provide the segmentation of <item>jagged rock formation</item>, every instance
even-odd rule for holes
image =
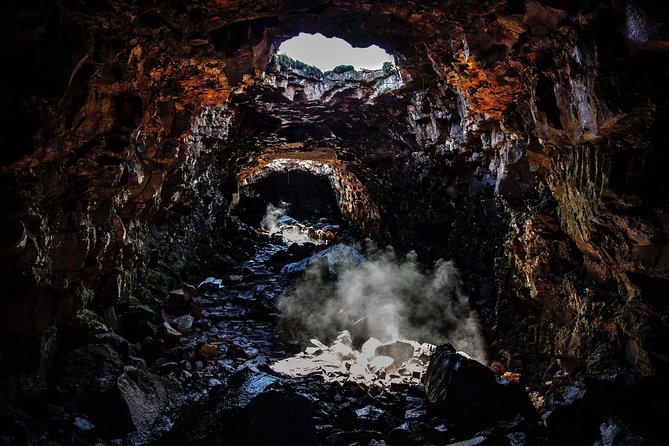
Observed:
[[[418,3],[358,1],[178,1],[174,0],[71,2],[54,0],[37,3],[4,3],[3,59],[14,63],[3,74],[2,226],[0,323],[3,393],[23,392],[41,384],[67,329],[81,325],[91,309],[111,327],[123,312],[151,301],[152,288],[207,262],[218,247],[238,236],[227,212],[243,172],[283,151],[299,152],[303,160],[325,148],[347,176],[359,208],[349,218],[376,221],[362,227],[373,237],[403,249],[416,249],[422,258],[454,257],[486,321],[494,355],[538,369],[555,361],[567,371],[625,367],[649,375],[667,366],[668,312],[663,294],[669,280],[667,187],[660,187],[667,156],[661,145],[667,117],[667,9],[650,1],[426,1]],[[355,44],[377,42],[397,56],[399,73],[315,75],[273,62],[263,74],[276,46],[300,28],[340,36]]]

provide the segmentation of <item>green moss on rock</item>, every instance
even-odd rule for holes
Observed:
[[[117,352],[109,344],[89,344],[71,351],[65,357],[61,365],[61,377],[59,385],[62,390],[69,393],[104,391],[114,384],[116,379],[123,369],[123,364]]]

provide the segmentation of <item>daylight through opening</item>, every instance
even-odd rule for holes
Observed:
[[[306,64],[314,66],[323,71],[331,71],[340,66],[351,66],[357,70],[367,69],[372,70],[380,69],[389,64],[394,65],[394,58],[379,46],[374,45],[364,48],[356,48],[344,40],[336,37],[329,38],[319,33],[315,34],[300,33],[299,35],[283,42],[278,49],[279,53]]]

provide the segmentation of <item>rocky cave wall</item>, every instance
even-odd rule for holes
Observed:
[[[327,178],[334,193],[341,217],[356,226],[361,234],[374,234],[378,227],[379,214],[376,204],[369,199],[369,195],[362,183],[344,161],[337,159],[335,152],[326,148],[321,149],[312,148],[305,152],[298,152],[286,151],[279,148],[268,149],[269,155],[259,156],[255,165],[241,169],[238,175],[238,185],[242,187],[259,181],[271,174],[296,172],[306,172],[316,176]],[[296,144],[287,144],[290,149],[296,148]],[[305,149],[301,144],[299,149]]]
[[[238,230],[227,218],[227,204],[234,191],[237,172],[267,150],[273,130],[296,127],[259,107],[256,92],[263,94],[261,74],[277,42],[301,30],[340,36],[355,44],[378,43],[396,54],[403,83],[401,90],[364,102],[348,93],[331,96],[339,112],[312,123],[330,131],[286,133],[305,142],[305,151],[325,140],[332,142],[339,159],[353,162],[355,173],[380,211],[376,238],[404,249],[416,249],[423,258],[454,257],[487,325],[493,353],[544,366],[557,359],[564,370],[599,369],[622,365],[649,374],[666,362],[667,306],[661,294],[669,279],[667,193],[648,186],[662,177],[662,128],[666,122],[667,10],[651,2],[501,1],[482,2],[452,1],[414,4],[362,1],[326,2],[165,1],[66,1],[4,3],[3,59],[17,61],[3,73],[3,195],[2,298],[0,302],[2,379],[13,391],[39,385],[67,330],[98,318],[113,326],[122,322],[124,314],[160,298],[158,284],[195,276],[207,268],[218,246],[231,242]],[[296,106],[294,97],[283,108]]]

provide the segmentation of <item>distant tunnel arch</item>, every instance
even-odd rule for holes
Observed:
[[[365,187],[357,177],[344,162],[336,159],[333,154],[321,151],[314,152],[302,152],[275,154],[269,158],[260,158],[255,165],[241,171],[237,177],[238,190],[260,182],[274,174],[295,172],[311,174],[315,177],[326,178],[333,192],[342,218],[357,226],[364,231],[372,230],[379,218],[378,207],[370,198]]]

